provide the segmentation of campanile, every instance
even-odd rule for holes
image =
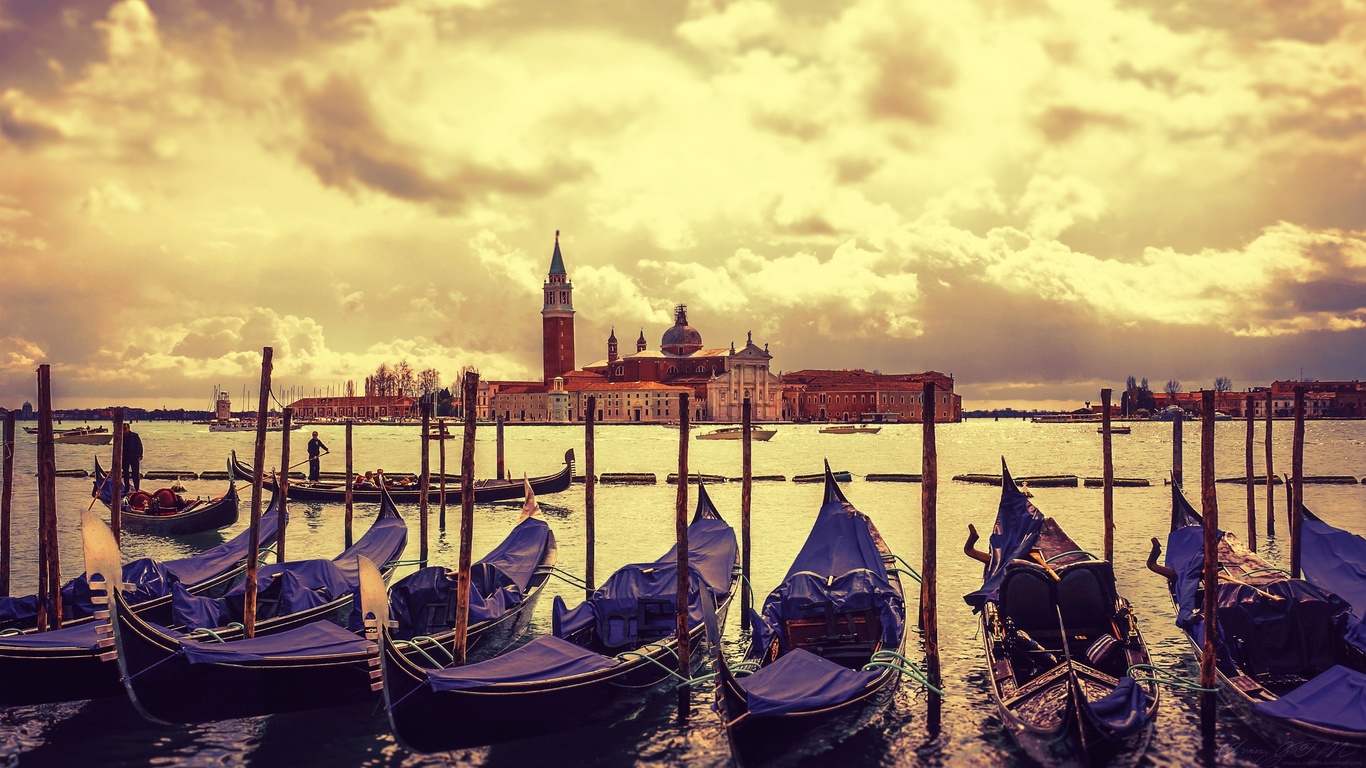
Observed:
[[[555,244],[547,279],[543,286],[544,300],[542,312],[543,320],[543,383],[550,384],[558,377],[575,370],[575,362],[572,293],[572,283],[568,280],[559,244],[559,230],[555,236]]]

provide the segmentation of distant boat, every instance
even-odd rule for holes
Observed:
[[[229,419],[209,422],[209,432],[253,432],[257,429],[256,420]],[[267,420],[267,432],[283,432],[283,420],[277,417],[272,417]],[[300,423],[292,423],[290,431],[299,429],[304,425]]]
[[[1110,430],[1112,434],[1124,434],[1126,435],[1131,433],[1131,426],[1113,426]],[[1104,428],[1097,428],[1097,433],[1104,433]]]
[[[821,434],[877,434],[882,427],[879,426],[860,425],[840,425],[824,427],[819,430]]]
[[[697,435],[698,440],[740,440],[743,436],[743,427],[726,427],[708,433]],[[756,426],[751,426],[750,431],[751,440],[767,441],[776,434],[776,429],[763,429]]]
[[[55,435],[53,442],[59,444],[102,445],[107,445],[112,442],[113,436],[106,428],[101,427],[90,429],[73,429]]]

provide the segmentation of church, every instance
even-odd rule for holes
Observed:
[[[664,331],[658,349],[650,350],[642,328],[633,353],[621,355],[614,328],[606,341],[606,357],[576,369],[573,288],[566,269],[557,231],[550,266],[543,288],[542,325],[543,376],[541,381],[480,382],[475,417],[482,419],[502,418],[507,423],[567,423],[584,421],[589,396],[595,397],[595,421],[606,423],[665,423],[678,421],[679,393],[690,394],[690,421],[740,422],[744,399],[750,398],[754,422],[780,420],[783,412],[783,382],[769,370],[772,357],[766,347],[756,346],[750,333],[743,348],[704,348],[701,333],[689,324],[686,305],[677,305],[673,325]]]

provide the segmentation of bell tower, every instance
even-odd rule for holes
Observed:
[[[568,280],[559,243],[559,230],[555,236],[555,244],[547,279],[543,286],[544,299],[542,312],[543,320],[543,382],[550,385],[555,379],[575,369],[575,361],[572,295],[572,283]]]

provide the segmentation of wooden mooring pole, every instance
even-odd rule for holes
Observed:
[[[931,686],[942,689],[937,617],[937,450],[935,430],[935,386],[932,381],[924,382],[922,417],[922,544],[921,621],[926,653],[926,675]],[[931,734],[937,734],[940,727],[940,697],[931,690],[926,726]]]
[[[506,470],[505,465],[504,419],[503,415],[496,416],[496,470],[498,479],[504,479]]]
[[[38,628],[61,629],[63,613],[56,509],[55,476],[55,450],[52,417],[50,366],[42,363],[38,370],[38,400],[39,430],[37,448],[38,486],[41,550]]]
[[[289,476],[292,421],[292,408],[287,406],[282,409],[282,423],[281,470],[278,481],[279,495],[279,503],[277,532],[276,563],[283,563],[286,558],[286,538],[288,514],[287,504],[290,480]]]
[[[1216,687],[1215,664],[1216,658],[1218,577],[1218,514],[1214,462],[1215,399],[1213,390],[1204,390],[1202,394],[1201,475],[1204,556],[1203,569],[1204,591],[1204,634],[1201,658],[1201,688],[1212,689]],[[1204,691],[1201,695],[1201,726],[1207,750],[1212,748],[1216,721],[1216,694]]]
[[[1102,487],[1103,507],[1103,545],[1104,559],[1113,563],[1114,527],[1114,498],[1113,494],[1114,474],[1112,444],[1112,432],[1110,412],[1112,392],[1111,388],[1103,388],[1101,392],[1102,406],[1102,443],[1103,465]]]
[[[742,478],[741,501],[742,535],[742,570],[743,582],[741,586],[742,601],[741,606],[741,629],[746,632],[750,630],[750,614],[753,598],[750,588],[752,539],[751,534],[752,468],[752,406],[750,398],[745,397],[742,404]]]
[[[691,656],[688,608],[690,586],[687,503],[689,470],[688,465],[689,431],[689,393],[679,393],[679,439],[678,478],[675,509],[677,549],[676,633],[677,637],[679,673],[685,681],[691,678]],[[678,687],[678,716],[681,722],[686,722],[689,716],[690,704],[690,689],[688,685]]]
[[[1184,414],[1179,412],[1174,415],[1173,422],[1172,473],[1172,482],[1179,487],[1183,486],[1183,428]]]
[[[466,371],[463,380],[464,425],[461,467],[461,514],[455,634],[453,646],[454,665],[466,664],[468,616],[471,582],[471,570],[474,505],[474,471],[476,428],[475,409],[472,405],[477,397],[478,373],[472,369]]]
[[[261,385],[259,391],[252,485],[252,491],[248,540],[247,570],[245,585],[243,625],[245,638],[254,638],[257,609],[257,576],[260,554],[260,522],[262,511],[262,495],[264,466],[266,459],[266,438],[273,351],[272,347],[263,347]]]
[[[112,446],[110,499],[111,499],[110,527],[116,543],[121,547],[121,524],[123,491],[122,476],[124,434],[123,436],[124,416],[124,407],[114,407],[112,415],[112,424],[113,438],[111,442]]]
[[[0,440],[0,483],[4,483],[0,490],[0,597],[10,596],[11,564],[11,515],[12,511],[16,414],[13,410],[5,412],[3,436]]]
[[[1254,407],[1254,401],[1252,395],[1247,395],[1244,404],[1246,426],[1245,449],[1245,476],[1248,540],[1248,547],[1253,551],[1257,551],[1256,500],[1253,461],[1254,463],[1254,439],[1255,425],[1253,413]]]
[[[353,545],[353,515],[354,493],[353,446],[353,423],[349,418],[345,425],[345,459],[346,473],[345,496],[344,525],[344,540],[346,549]],[[376,478],[375,483],[381,483],[383,478]]]
[[[1296,384],[1294,391],[1294,426],[1292,448],[1292,472],[1289,493],[1291,501],[1290,523],[1291,537],[1291,578],[1301,578],[1302,554],[1303,490],[1303,460],[1305,421],[1305,387],[1301,384]]]
[[[439,529],[444,532],[446,527],[446,511],[447,507],[446,490],[446,453],[447,431],[444,419],[438,419],[438,429],[440,437],[438,450],[439,460]]]
[[[1273,456],[1273,394],[1269,387],[1266,392],[1265,417],[1265,471],[1267,503],[1267,536],[1274,538],[1276,534],[1275,525],[1275,504]]]
[[[585,572],[584,576],[586,599],[591,597],[595,589],[595,488],[596,484],[595,469],[595,438],[594,433],[596,410],[596,396],[590,394],[587,398],[587,411],[585,415],[585,467],[584,471],[585,495],[585,514],[586,536]]]
[[[429,554],[429,513],[430,466],[429,443],[430,437],[431,403],[423,401],[420,405],[421,420],[420,461],[421,473],[419,479],[420,558],[422,568],[427,566]]]

